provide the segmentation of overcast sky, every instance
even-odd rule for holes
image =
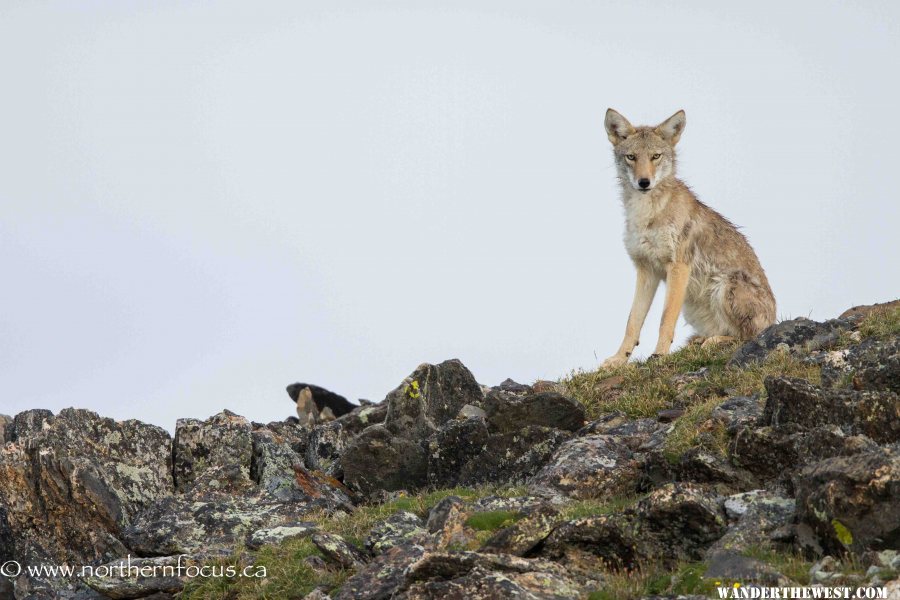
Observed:
[[[850,306],[900,296],[898,169],[900,165],[900,87],[895,59],[900,55],[900,3],[892,2],[370,2],[0,1],[0,414],[33,408],[85,407],[118,419],[137,418],[173,429],[177,417],[206,417],[226,407],[259,422],[294,414],[284,386],[298,380],[320,384],[351,398],[381,399],[420,363],[458,357],[487,385],[509,377],[525,383],[595,366],[619,347],[635,278],[622,243],[623,215],[603,118],[610,105],[636,123],[657,123],[683,107],[688,117],[680,147],[680,174],[704,200],[743,228],[761,259],[777,297],[779,317],[831,318]],[[663,293],[659,294],[644,329],[642,348],[654,347]],[[691,333],[680,320],[678,342]]]

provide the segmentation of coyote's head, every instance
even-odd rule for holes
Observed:
[[[615,158],[619,176],[623,184],[642,192],[647,192],[653,189],[663,180],[673,175],[675,171],[675,152],[674,148],[682,133],[686,122],[684,111],[679,111],[656,127],[641,126],[636,128],[631,125],[627,119],[613,109],[608,109],[605,119],[605,126],[609,139],[614,147]]]

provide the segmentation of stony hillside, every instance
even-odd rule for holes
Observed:
[[[0,564],[22,564],[18,577],[0,577],[0,599],[11,598],[409,598],[626,598],[710,594],[720,585],[884,585],[900,596],[900,309],[894,304],[854,309],[824,324],[801,318],[779,323],[746,344],[707,349],[691,345],[669,356],[608,371],[577,372],[558,382],[479,384],[459,360],[420,366],[379,404],[366,405],[327,423],[305,428],[293,420],[259,425],[226,410],[204,421],[180,419],[173,437],[160,428],[135,421],[116,422],[85,410],[30,410],[0,421]],[[49,575],[24,571],[26,565],[120,566],[129,555],[133,566],[192,565],[232,569],[225,577]]]

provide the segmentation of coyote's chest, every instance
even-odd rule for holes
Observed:
[[[679,227],[665,214],[665,202],[639,197],[625,199],[625,234],[624,239],[627,252],[633,261],[646,264],[656,271],[664,271],[666,265],[674,259],[678,242]]]

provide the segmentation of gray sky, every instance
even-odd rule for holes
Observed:
[[[691,2],[453,2],[45,2],[0,0],[0,412],[10,414],[29,408],[85,407],[116,418],[137,418],[172,428],[177,417],[205,417],[226,407],[259,422],[293,414],[283,386],[297,380],[319,383],[349,397],[379,400],[420,362],[459,357],[483,383],[560,377],[575,368],[590,368],[617,349],[630,305],[634,274],[622,244],[622,212],[602,116],[610,105],[636,123],[657,123],[683,107],[689,121],[680,145],[680,174],[704,200],[743,228],[763,261],[778,300],[780,317],[830,318],[851,305],[896,298],[900,273],[897,257],[900,84],[895,63],[900,53],[900,4],[893,2]],[[654,347],[662,293],[645,325],[642,347]],[[691,333],[681,320],[678,340]]]

